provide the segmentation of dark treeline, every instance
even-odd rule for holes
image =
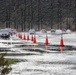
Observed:
[[[44,29],[42,28],[50,29],[54,29],[52,28],[59,29],[63,29],[63,28],[76,30],[76,0],[0,0],[0,27],[2,28],[6,27],[8,28],[12,27],[10,28],[15,28],[19,30],[20,31],[26,31],[24,30],[28,31],[30,29],[35,28],[37,30]]]

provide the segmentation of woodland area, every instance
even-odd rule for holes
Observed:
[[[62,28],[76,30],[76,0],[0,0],[0,28],[6,28],[4,27],[11,28],[9,27],[14,28],[20,31],[28,31],[30,29],[35,28],[36,30],[45,29],[43,28],[50,29],[54,29],[52,28],[59,29],[64,29]]]

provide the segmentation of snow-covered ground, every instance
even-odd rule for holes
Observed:
[[[20,46],[20,45],[17,47],[15,46],[14,48],[12,47],[12,48],[10,48],[11,51],[13,51],[8,53],[17,53],[17,54],[24,53],[23,55],[21,55],[20,56],[18,55],[18,56],[16,55],[16,56],[6,56],[5,58],[9,58],[9,59],[17,59],[20,60],[21,62],[19,62],[10,66],[12,67],[12,71],[8,75],[76,75],[76,50],[75,49],[74,50],[72,49],[71,50],[68,50],[68,48],[61,53],[60,54],[59,47],[53,46],[53,45],[60,45],[60,39],[61,39],[61,35],[53,35],[49,33],[49,34],[47,34],[48,37],[48,40],[49,40],[49,46],[48,46],[48,49],[47,50],[45,46],[46,33],[43,33],[43,34],[41,33],[41,34],[37,34],[35,35],[36,36],[37,44],[36,46],[30,45],[29,44],[32,44],[32,42],[30,41],[29,42],[28,41],[25,41],[25,43]],[[73,46],[76,47],[76,33],[74,32],[69,34],[65,34],[63,35],[63,39],[64,39],[64,45],[67,45],[67,46]],[[24,40],[19,40],[21,41],[24,42]],[[31,40],[31,35],[29,35]],[[26,35],[28,35],[27,33],[25,33]],[[41,45],[41,44],[44,44],[44,45]],[[24,35],[24,33],[22,33]],[[28,42],[28,43],[26,43],[26,42]],[[28,44],[27,46],[26,44]],[[52,45],[52,46],[51,46]]]
[[[60,53],[54,52],[56,53],[46,53],[38,55],[32,55],[18,56],[12,57],[12,56],[9,58],[21,59],[21,62],[20,62],[16,64],[11,65],[12,69],[12,71],[7,75],[76,75],[76,58],[75,60],[76,56],[76,51],[70,52],[69,50],[68,52]]]

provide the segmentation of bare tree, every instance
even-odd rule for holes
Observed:
[[[33,1],[31,0],[31,25],[30,23],[31,26],[31,30],[33,27]]]
[[[41,11],[41,0],[38,0],[38,30],[41,30],[42,28],[42,22]]]
[[[16,0],[14,0],[14,27],[16,30]]]
[[[23,11],[25,12],[23,12],[24,16],[23,14],[24,18],[23,26],[24,28],[24,32],[26,29],[26,23],[25,25],[26,19],[26,0],[24,0],[24,7]]]
[[[75,15],[74,19],[75,29],[76,31],[76,0],[74,0],[75,5],[74,8],[74,17]]]
[[[70,17],[71,13],[70,15],[71,11],[71,0],[67,0],[67,29],[70,29],[71,28],[70,23]]]
[[[58,13],[57,11],[58,17],[58,29],[61,29],[61,0],[58,0],[58,5],[57,9],[58,7]]]
[[[50,14],[51,20],[50,18],[51,22],[51,30],[53,27],[53,15],[54,17],[53,12],[54,12],[53,9],[53,0],[50,0],[51,4],[50,6],[51,10],[50,9]]]
[[[6,27],[9,28],[10,28],[10,0],[6,0]]]

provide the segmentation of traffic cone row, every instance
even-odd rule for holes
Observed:
[[[26,36],[25,33],[23,38],[21,33],[20,32],[17,36],[21,39],[28,40],[30,40],[29,35]]]
[[[63,52],[64,48],[64,43],[63,36],[61,34],[60,45],[60,51]],[[31,41],[33,41],[34,44],[36,44],[36,36],[35,35],[33,36],[32,34]],[[46,34],[45,45],[47,47],[48,47],[49,41],[48,40],[48,36]],[[24,38],[22,39],[26,40],[30,40],[30,38],[28,34],[27,37],[24,33]],[[21,40],[22,38],[22,34],[19,33],[18,36]]]
[[[32,34],[31,42],[32,40],[35,44],[36,42],[36,36],[35,35],[33,36]],[[30,38],[28,34],[26,37],[25,33],[23,39],[26,40],[30,40]],[[22,34],[19,33],[18,36],[21,40],[22,38]]]

